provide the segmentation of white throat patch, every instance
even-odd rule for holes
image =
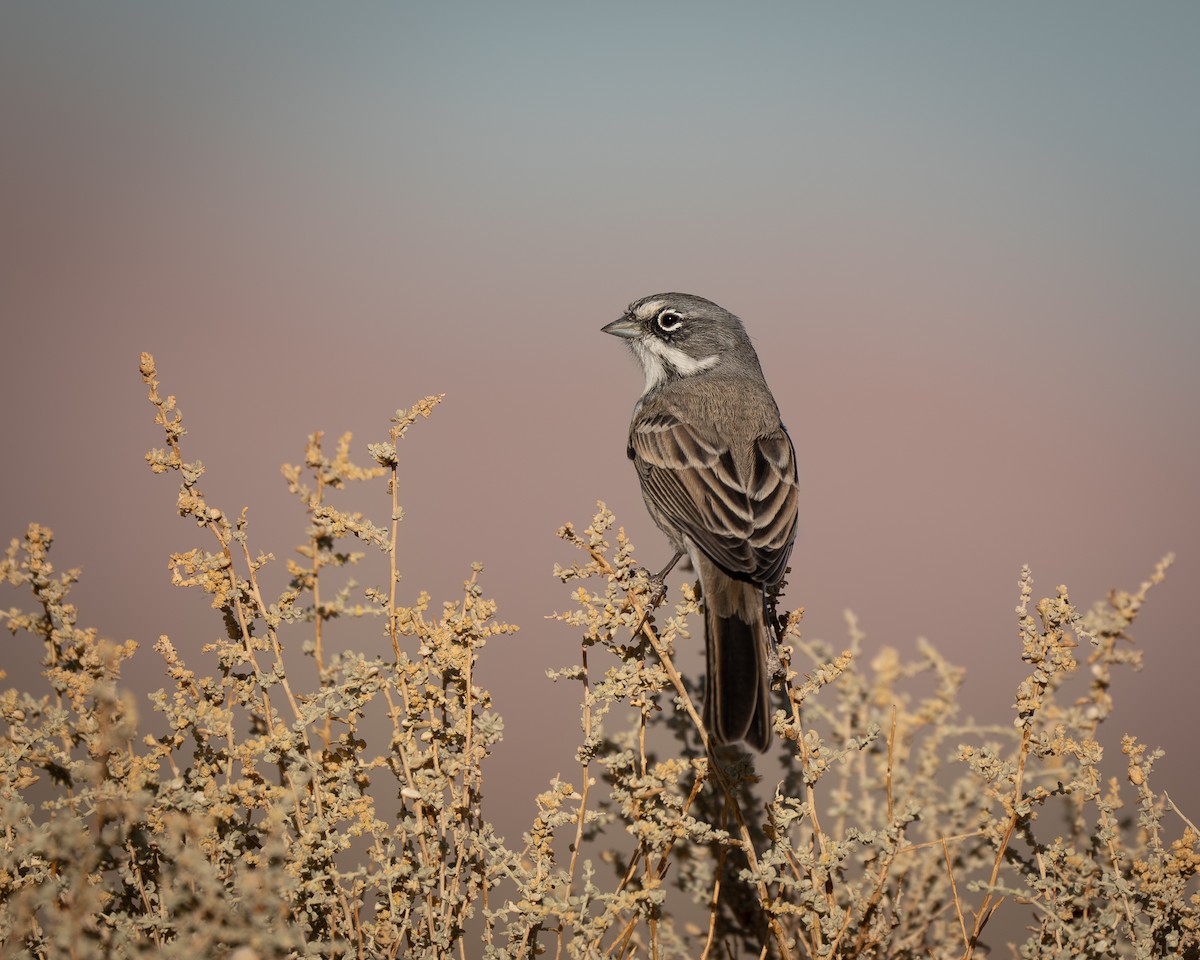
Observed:
[[[646,378],[643,396],[666,379],[670,372],[686,377],[710,370],[720,362],[719,353],[700,359],[695,359],[679,349],[653,336],[629,341],[643,368]]]

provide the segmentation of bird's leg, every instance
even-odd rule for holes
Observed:
[[[659,573],[651,576],[649,582],[650,592],[646,609],[634,632],[635,634],[639,633],[649,617],[652,610],[661,604],[666,594],[665,578],[684,555],[686,551],[678,550]]]
[[[671,571],[681,558],[685,555],[685,551],[679,550],[672,557],[660,572],[651,577],[651,585],[655,587],[655,593],[651,596],[656,598],[655,605],[661,601],[662,597],[665,593],[665,578]]]

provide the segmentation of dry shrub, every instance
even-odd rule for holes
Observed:
[[[778,743],[766,759],[709,743],[698,716],[694,684],[674,666],[675,643],[700,621],[697,595],[685,584],[668,615],[653,616],[646,573],[603,503],[587,528],[559,530],[574,559],[554,572],[571,590],[571,609],[556,616],[582,638],[579,661],[549,675],[580,686],[582,706],[577,782],[551,782],[519,850],[498,838],[482,810],[483,763],[503,734],[501,720],[473,671],[489,639],[516,629],[497,620],[474,567],[461,595],[434,610],[423,592],[407,606],[397,597],[398,441],[440,398],[397,412],[385,440],[366,446],[372,466],[354,465],[347,435],[329,457],[318,433],[309,438],[303,465],[283,468],[289,491],[304,503],[309,525],[282,594],[265,597],[257,573],[275,558],[250,550],[245,522],[208,503],[199,487],[203,466],[182,459],[183,422],[173,397],[161,398],[154,360],[144,353],[140,369],[167,445],[147,455],[152,470],[179,478],[178,512],[202,529],[205,545],[170,557],[175,583],[207,593],[222,623],[201,671],[186,664],[167,636],[155,645],[170,685],[148,696],[161,734],[140,733],[134,696],[122,687],[121,668],[137,644],[115,644],[82,627],[68,594],[78,572],[57,573],[49,559],[51,532],[35,524],[8,548],[0,576],[34,601],[2,615],[20,642],[41,641],[48,693],[3,692],[0,744],[0,957],[163,957],[617,957],[968,958],[979,955],[997,911],[1025,911],[1030,932],[1019,957],[1200,957],[1197,830],[1149,780],[1160,753],[1125,737],[1127,798],[1116,777],[1102,777],[1098,727],[1111,714],[1113,671],[1141,663],[1127,631],[1170,558],[1134,593],[1119,592],[1082,614],[1063,588],[1034,604],[1030,571],[1021,572],[1014,647],[1028,672],[1016,692],[1016,716],[987,726],[961,718],[957,696],[964,673],[923,642],[912,661],[885,647],[868,658],[852,617],[844,651],[804,638],[799,610],[781,616]],[[330,640],[341,622],[377,617],[392,656],[366,657]],[[350,484],[381,481],[390,511],[382,524],[336,506],[335,495]],[[368,744],[363,721],[369,713],[387,718],[388,742]],[[384,585],[359,587],[348,572],[361,563]]]

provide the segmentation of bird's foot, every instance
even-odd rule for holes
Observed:
[[[665,579],[660,576],[650,576],[648,583],[648,588],[647,601],[649,609],[655,609],[663,603],[666,597],[667,591],[667,585]]]
[[[776,645],[770,642],[765,666],[767,671],[768,681],[769,685],[773,685],[777,683],[782,683],[786,678],[786,670],[781,660]]]
[[[667,591],[666,582],[662,577],[647,574],[647,589],[644,609],[635,629],[634,634],[640,633],[649,620],[652,613],[662,604],[665,599]]]
[[[634,633],[640,633],[647,622],[653,610],[663,603],[667,595],[666,576],[684,554],[681,550],[675,554],[663,569],[656,574],[647,574],[647,583],[646,607]]]

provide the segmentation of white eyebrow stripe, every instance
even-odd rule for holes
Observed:
[[[660,299],[656,299],[640,305],[633,313],[638,319],[643,320],[647,319],[658,314],[665,305],[667,301]]]

